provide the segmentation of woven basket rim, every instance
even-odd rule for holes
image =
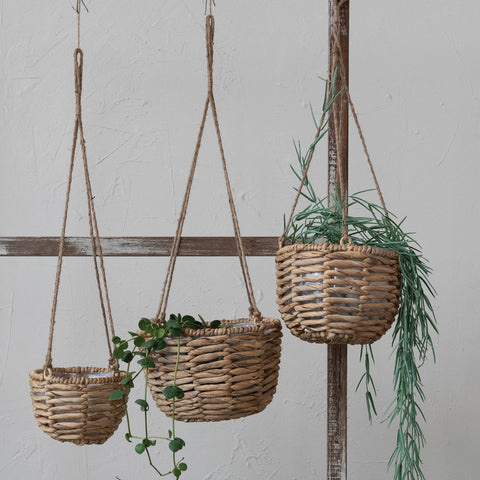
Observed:
[[[230,320],[223,319],[221,320],[222,324],[232,325],[244,323],[247,323],[251,325],[239,327],[232,327],[227,329],[219,328],[193,329],[183,329],[181,337],[208,337],[230,335],[237,335],[247,333],[258,332],[267,328],[278,328],[280,331],[282,327],[280,319],[266,317],[262,317],[262,320],[255,326],[253,319],[246,317],[248,318],[242,318]],[[169,338],[171,337],[167,336],[165,337]]]
[[[77,366],[75,367],[53,367],[49,369],[42,368],[33,370],[28,373],[31,380],[42,381],[52,384],[79,384],[81,385],[118,383],[121,379],[125,377],[125,373],[119,372],[109,368]],[[111,375],[107,377],[66,376],[56,376],[55,373],[62,374],[78,374],[101,373],[110,373]]]
[[[325,252],[348,251],[360,252],[372,255],[376,255],[394,259],[398,259],[398,254],[391,250],[371,246],[350,244],[337,244],[329,243],[313,244],[295,243],[295,244],[283,246],[277,251],[277,255],[291,252],[314,251]]]

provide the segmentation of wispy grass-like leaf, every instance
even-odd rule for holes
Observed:
[[[398,255],[401,272],[401,298],[399,311],[392,335],[392,347],[395,358],[393,376],[395,397],[388,408],[385,417],[387,424],[397,423],[397,438],[395,447],[388,464],[393,467],[393,480],[424,480],[420,453],[426,441],[420,424],[426,421],[419,403],[425,401],[420,374],[420,369],[430,353],[435,361],[435,353],[430,332],[439,333],[430,297],[434,297],[436,292],[429,278],[432,270],[424,257],[420,246],[411,233],[403,231],[404,219],[398,220],[390,211],[387,216],[382,207],[367,200],[363,195],[370,191],[357,192],[348,198],[348,208],[361,211],[360,215],[348,215],[344,222],[342,218],[342,202],[338,192],[332,196],[329,207],[327,198],[319,198],[310,182],[305,182],[307,192],[304,196],[310,203],[295,215],[286,238],[293,243],[314,243],[320,240],[332,243],[339,243],[345,225],[354,244],[371,246],[395,251]],[[361,357],[364,361],[365,371],[358,382],[357,389],[363,384],[365,388],[365,399],[369,421],[376,413],[374,399],[376,392],[371,372],[373,353],[370,345],[367,349],[362,346]],[[302,178],[308,157],[301,154],[300,145],[296,145],[298,167],[292,169],[297,179]],[[330,108],[332,102],[325,100],[324,107]],[[313,146],[321,139],[316,138]]]

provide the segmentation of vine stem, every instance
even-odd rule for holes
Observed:
[[[150,466],[159,474],[157,475],[164,477],[170,474],[172,472],[168,472],[163,475],[154,464],[153,464],[149,450],[149,447],[145,447],[145,451],[147,455],[149,462]],[[148,410],[149,409],[145,408],[144,415],[145,435],[145,439],[149,439],[148,432]],[[148,372],[148,367],[143,369],[145,373],[145,377],[144,398],[145,402],[147,402]],[[146,357],[149,357],[150,352],[149,350]]]
[[[150,465],[158,474],[160,476],[164,477],[170,474],[172,472],[168,472],[164,474],[161,473],[153,463],[151,457],[148,447],[147,448],[146,446],[145,451],[149,460]]]
[[[147,397],[148,377],[148,367],[144,369],[145,373],[145,378],[144,397],[144,401],[147,402]],[[149,409],[145,408],[144,415],[145,434],[145,438],[148,439],[148,423],[147,416],[148,410]],[[150,352],[148,352],[147,357],[148,357]]]
[[[177,377],[179,364],[180,354],[181,343],[180,342],[180,337],[178,337],[177,342],[177,351],[175,367],[174,372],[174,377],[173,384],[175,388],[177,385]],[[172,436],[174,440],[176,438],[175,429],[175,417],[176,401],[176,397],[173,397],[172,402]],[[173,459],[174,467],[177,468],[176,458],[176,454],[177,453],[173,452]]]
[[[135,451],[139,454],[145,452],[150,466],[160,477],[166,477],[173,474],[178,479],[187,466],[183,464],[184,457],[177,456],[178,450],[182,449],[185,443],[182,439],[176,437],[175,421],[176,415],[176,399],[182,399],[184,392],[177,385],[181,348],[181,333],[183,329],[179,321],[179,335],[174,334],[167,329],[156,329],[148,319],[142,319],[139,324],[139,328],[146,333],[137,335],[130,332],[134,337],[128,340],[123,340],[117,336],[113,341],[116,346],[115,357],[120,357],[128,364],[126,370],[126,381],[122,383],[124,392],[123,397],[126,413],[128,432],[125,437],[129,442],[134,438],[142,441],[135,446]],[[176,345],[176,352],[174,364],[173,386],[175,394],[172,398],[172,428],[168,437],[158,436],[149,437],[148,411],[150,406],[147,401],[150,369],[154,369],[152,357],[154,351],[164,349],[168,344],[164,340],[162,344],[157,341],[163,338],[167,334],[171,340],[170,346]],[[132,435],[132,431],[127,403],[125,397],[125,390],[134,387],[133,381],[143,372],[145,381],[143,399],[136,400],[144,414],[144,437]],[[154,454],[148,449],[156,444],[157,439],[168,441],[173,455],[173,467],[163,474],[154,464],[152,460]],[[137,361],[141,367],[138,372],[132,371],[131,362],[135,357],[137,350],[144,359]],[[127,350],[128,343],[133,340],[136,344],[131,351]],[[164,392],[164,396],[170,399],[170,395]],[[136,342],[137,337],[141,337],[140,343]],[[172,386],[167,388],[172,389]]]
[[[127,428],[129,437],[132,437],[131,432],[131,427],[129,414],[127,402],[125,398],[125,396],[123,396],[122,399],[124,403],[125,409],[126,418],[127,422]],[[130,371],[130,361],[127,366],[126,375],[127,373],[127,379]]]

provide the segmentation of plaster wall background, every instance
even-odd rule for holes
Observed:
[[[478,24],[479,2],[442,0],[389,2],[373,0],[351,3],[351,89],[389,208],[407,219],[407,227],[416,234],[434,270],[433,281],[438,291],[435,305],[442,336],[435,340],[438,360],[423,367],[427,445],[423,452],[424,470],[427,480],[478,479],[480,373],[478,348],[480,280],[475,246],[480,233],[479,225],[480,75]],[[101,234],[107,236],[170,235],[174,232],[206,91],[203,6],[201,0],[90,1],[83,19],[82,44],[85,54],[84,91],[84,123]],[[216,97],[243,235],[278,235],[292,199],[295,181],[288,164],[295,161],[292,138],[307,145],[314,133],[309,104],[320,105],[327,62],[327,1],[267,1],[252,3],[217,0],[215,62]],[[74,113],[72,53],[76,42],[73,0],[52,0],[46,2],[0,0],[0,235],[59,235]],[[82,480],[154,478],[144,460],[123,439],[124,425],[104,447],[81,447],[55,442],[38,429],[31,410],[27,372],[43,365],[56,262],[53,258],[6,258],[0,258],[0,478],[51,480],[63,478]],[[301,342],[285,331],[279,389],[270,407],[256,417],[210,425],[179,425],[180,434],[189,441],[185,453],[190,469],[187,478],[198,480],[309,480],[326,478],[326,348]],[[106,357],[91,261],[72,257],[65,260],[53,361],[56,365],[105,364]],[[227,317],[245,315],[247,306],[237,259],[179,259],[170,302],[171,310]],[[369,426],[362,393],[353,391],[361,373],[357,348],[349,349],[349,479],[382,480],[393,476],[385,470],[395,439],[395,430],[376,420]],[[107,258],[106,264],[118,332],[125,332],[156,309],[167,259]],[[184,235],[230,235],[232,231],[212,123],[208,123]],[[273,258],[252,258],[249,262],[259,305],[265,315],[276,316]],[[393,397],[389,334],[374,347],[378,411],[383,413]],[[68,230],[69,235],[88,234],[81,169],[76,169]],[[351,192],[373,186],[352,124],[350,163]],[[314,168],[319,190],[326,187],[325,147]],[[155,429],[168,429],[166,416],[153,412]],[[168,454],[163,451],[158,463],[168,465]]]

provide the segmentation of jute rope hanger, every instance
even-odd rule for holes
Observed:
[[[204,13],[206,16],[208,12],[209,15],[212,15],[212,6],[216,6],[215,0],[205,0],[205,9]]]
[[[389,215],[368,149],[361,125],[346,82],[346,69],[340,46],[340,25],[339,18],[341,6],[347,1],[342,0],[334,5],[334,10],[333,35],[335,47],[333,54],[339,69],[341,92],[347,96],[348,104],[353,117],[374,182],[381,204],[387,218]],[[303,188],[306,181],[316,145],[316,144],[310,149],[302,178],[294,200],[292,208],[285,228],[282,234],[279,238],[279,248],[284,245],[286,235],[291,224]],[[342,200],[342,214],[344,222],[347,214],[348,204],[348,193],[347,176],[344,170],[344,162],[337,157],[337,162],[339,181],[339,193]],[[342,128],[339,119],[339,112],[334,101],[332,108],[332,114],[335,133],[336,145],[341,145],[340,139],[342,135]],[[317,139],[327,119],[325,113],[320,119],[315,137]],[[343,241],[349,241],[348,232],[348,227],[344,225],[342,236]],[[331,101],[333,95],[331,82],[329,88],[329,98]],[[337,155],[342,154],[337,149]]]
[[[163,285],[160,302],[155,320],[160,323],[165,322],[167,304],[172,282],[174,270],[178,253],[194,176],[206,121],[209,107],[212,113],[220,154],[234,230],[237,249],[242,273],[245,283],[249,305],[249,313],[255,324],[261,321],[261,314],[257,307],[242,240],[228,172],[213,90],[213,53],[215,22],[212,14],[207,14],[206,19],[206,27],[207,75],[208,81],[207,96],[198,135],[183,202],[173,243],[165,280]]]
[[[75,118],[67,186],[66,198],[60,240],[51,316],[49,337],[44,369],[52,369],[52,350],[59,289],[62,268],[66,229],[74,165],[78,140],[80,141],[87,198],[89,229],[91,241],[95,274],[106,337],[109,356],[109,368],[118,369],[118,360],[114,358],[111,346],[111,339],[115,334],[109,294],[106,277],[103,254],[95,209],[88,164],[82,117],[82,105],[81,101],[83,84],[83,52],[80,47],[80,17],[83,0],[77,0],[77,33],[78,45],[74,52],[75,100]]]

